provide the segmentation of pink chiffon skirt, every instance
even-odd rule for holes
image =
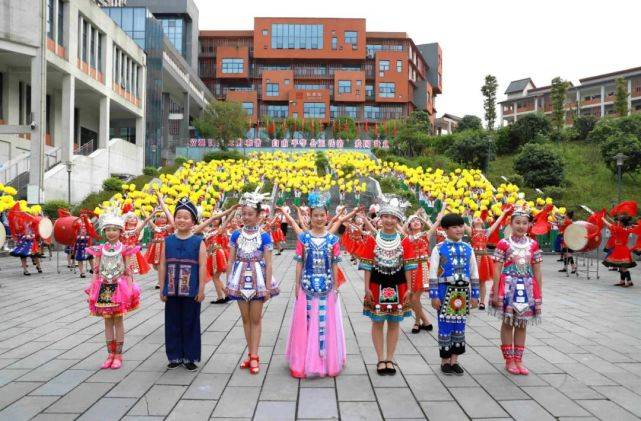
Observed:
[[[308,318],[307,301],[305,292],[299,291],[294,308],[287,346],[286,356],[292,376],[298,378],[336,376],[341,372],[346,362],[346,349],[339,296],[335,291],[328,294],[326,302],[325,355],[321,356],[319,341],[319,297],[311,297],[311,308]]]

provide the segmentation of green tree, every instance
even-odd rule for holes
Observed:
[[[484,99],[484,104],[485,118],[488,130],[494,130],[494,128],[496,117],[496,93],[498,85],[496,77],[490,74],[485,76],[485,83],[481,89]]]
[[[221,149],[224,149],[236,139],[244,137],[249,125],[248,117],[240,103],[229,101],[213,101],[206,107],[201,116],[195,119],[193,123],[202,136],[214,139],[219,140]]]
[[[472,115],[465,115],[460,121],[456,130],[459,132],[467,130],[478,130],[482,129],[482,122],[480,118],[476,116]]]
[[[616,78],[616,89],[615,94],[614,107],[619,116],[622,117],[627,116],[628,112],[628,100],[629,94],[627,90],[627,81],[622,77]]]
[[[449,158],[460,163],[476,168],[482,168],[487,167],[489,160],[493,159],[494,149],[494,141],[492,137],[489,133],[483,130],[466,130],[455,135],[456,140],[451,144],[446,153]]]
[[[565,123],[565,104],[567,91],[569,86],[569,82],[563,80],[559,77],[555,77],[552,81],[550,94],[552,105],[552,109],[551,122],[557,136],[560,136],[560,133]]]
[[[615,156],[619,153],[626,155],[627,159],[623,162],[622,173],[633,173],[641,169],[641,140],[636,136],[630,133],[618,133],[609,137],[601,146],[601,152],[605,165],[615,174],[617,170]]]
[[[339,139],[337,138],[351,140],[355,139],[357,135],[356,124],[353,118],[346,116],[342,116],[335,119],[333,123],[333,134],[334,138]]]
[[[518,119],[515,123],[510,126],[510,130],[511,140],[517,145],[514,145],[518,148],[528,143],[535,141],[539,135],[548,136],[551,130],[551,124],[549,119],[544,114],[539,112],[540,113],[530,113]]]
[[[590,115],[580,116],[575,117],[573,123],[573,127],[578,130],[580,140],[585,140],[594,128],[596,124],[597,120],[594,116]]]
[[[516,172],[523,177],[526,185],[533,188],[542,188],[548,186],[557,186],[561,184],[564,178],[564,165],[562,160],[552,151],[547,146],[531,143],[524,146],[520,154],[515,161],[513,167]]]

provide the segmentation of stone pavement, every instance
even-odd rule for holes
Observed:
[[[65,269],[60,275],[55,273],[55,261],[45,263],[45,275],[21,276],[16,259],[0,258],[0,420],[168,420],[246,419],[267,420],[310,419],[374,420],[395,418],[443,420],[484,419],[548,420],[637,419],[641,418],[641,271],[632,272],[637,286],[625,289],[611,286],[617,274],[603,270],[601,280],[588,280],[558,276],[556,258],[547,255],[544,265],[544,324],[529,330],[525,360],[532,373],[528,376],[511,376],[504,372],[499,348],[499,322],[476,310],[468,323],[468,352],[460,359],[467,372],[464,377],[445,377],[440,374],[436,332],[411,335],[411,321],[405,320],[396,358],[401,370],[395,377],[377,375],[368,319],[361,315],[362,277],[348,261],[343,264],[350,282],[341,288],[348,353],[348,365],[340,377],[299,381],[290,377],[284,357],[291,307],[294,268],[291,251],[275,258],[275,275],[283,279],[281,295],[267,304],[263,327],[260,375],[252,376],[237,366],[246,353],[237,305],[210,305],[215,293],[209,284],[207,302],[201,309],[203,360],[199,371],[191,373],[181,368],[167,372],[163,341],[163,306],[157,297],[152,274],[139,279],[143,292],[141,308],[127,317],[124,365],[121,370],[98,370],[106,355],[102,319],[88,316],[83,289],[87,283]]]

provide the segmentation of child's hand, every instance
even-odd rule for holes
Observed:
[[[373,295],[370,289],[366,289],[365,294],[364,300],[369,303],[373,304],[374,299],[373,296]]]
[[[203,301],[205,297],[204,289],[200,289],[196,297],[195,296],[195,301],[199,302],[199,303]]]
[[[167,297],[162,293],[162,289],[159,295],[160,296],[160,300],[163,302],[166,302],[167,301]]]
[[[431,300],[431,304],[432,306],[435,310],[439,310],[441,306],[441,302],[440,299],[436,298],[434,298]]]
[[[478,306],[479,300],[476,298],[472,298],[471,301],[471,307],[473,308],[477,308]]]

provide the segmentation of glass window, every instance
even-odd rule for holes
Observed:
[[[380,107],[376,106],[366,106],[365,105],[364,110],[365,119],[372,120],[376,120],[380,119]]]
[[[325,108],[326,108],[324,103],[304,103],[304,118],[325,118]]]
[[[109,8],[109,14],[111,18],[115,21],[118,26],[122,26],[122,8]]]
[[[337,37],[333,36],[331,42],[331,46],[332,50],[337,50],[337,44],[338,40]]]
[[[266,96],[278,96],[279,94],[279,84],[277,83],[267,83],[266,86]]]
[[[323,49],[323,25],[295,24],[272,24],[271,48],[276,49]]]
[[[243,73],[244,63],[244,59],[236,58],[222,58],[222,73],[227,74],[238,74]]]
[[[58,39],[57,43],[60,45],[64,45],[64,4],[61,0],[57,0],[58,2]]]
[[[184,55],[183,42],[183,20],[179,18],[166,18],[162,20],[163,31],[172,44],[181,55]]]
[[[133,31],[133,9],[129,8],[123,8],[122,13],[122,22],[121,26],[122,28],[125,32],[129,32]]]
[[[95,69],[96,68],[95,57],[96,48],[95,43],[95,36],[96,30],[91,26],[89,27],[90,47],[90,54],[89,61],[90,67]]]
[[[365,89],[366,91],[366,96],[371,97],[375,96],[374,95],[374,89],[373,85],[366,85]]]
[[[341,94],[347,93],[351,93],[351,81],[349,80],[339,80],[338,83],[338,93]]]
[[[247,115],[251,116],[253,115],[253,111],[254,105],[252,102],[243,102],[242,105],[242,107],[245,111]]]
[[[395,83],[379,83],[379,96],[383,98],[394,98],[395,96]]]
[[[380,60],[379,63],[379,71],[383,72],[384,71],[388,71],[390,67],[390,63],[389,60]]]
[[[397,60],[396,64],[397,70],[398,73],[402,72],[402,66],[403,68],[402,61],[403,60]]]
[[[358,33],[355,31],[345,31],[345,43],[354,45],[358,44]]]
[[[268,30],[267,29],[263,29],[262,31],[262,35],[265,36],[269,35],[268,34]]]
[[[145,29],[145,9],[139,8],[135,8],[134,11],[134,21],[133,30],[136,31],[144,31]]]
[[[54,39],[54,1],[56,0],[47,0],[47,8],[46,25],[46,29],[48,38],[53,39]]]
[[[287,118],[288,114],[288,106],[286,105],[268,105],[267,108],[267,115],[272,118]]]

